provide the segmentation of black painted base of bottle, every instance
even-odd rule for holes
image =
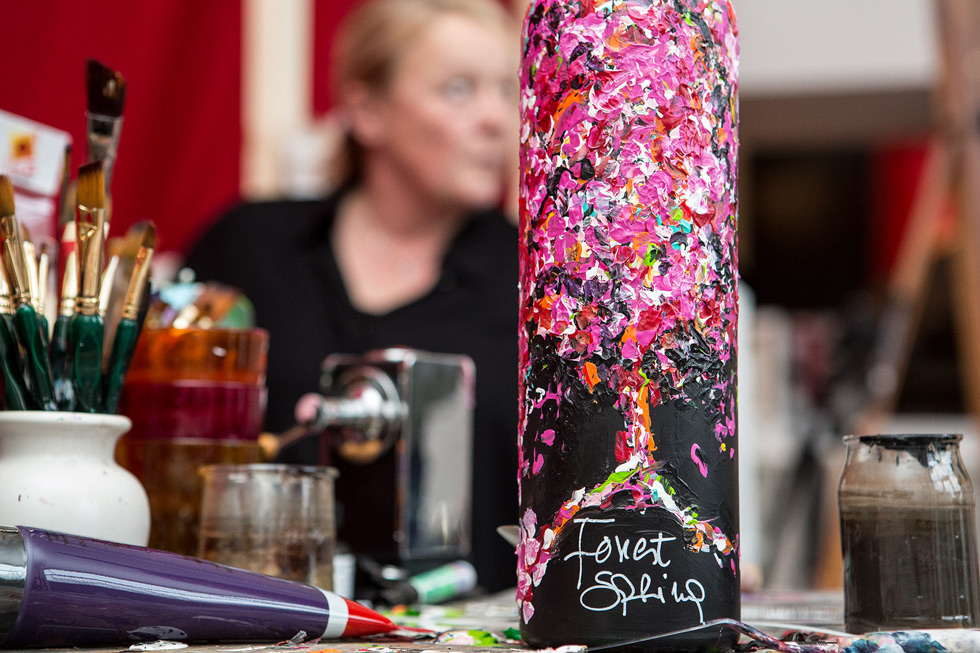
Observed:
[[[707,551],[695,552],[686,544],[690,534],[685,532],[675,517],[659,507],[642,510],[584,510],[559,533],[546,572],[532,592],[533,616],[520,624],[523,639],[532,647],[539,648],[573,644],[592,646],[622,644],[622,651],[731,651],[739,635],[730,629],[708,628],[665,638],[639,640],[700,625],[719,618],[740,618],[740,598],[737,562],[732,570],[731,554],[726,556]]]
[[[711,627],[690,634],[653,638],[656,634],[642,634],[628,640],[595,641],[584,645],[581,640],[569,641],[551,638],[537,639],[529,638],[522,628],[522,637],[528,646],[535,649],[554,648],[565,645],[608,646],[604,650],[614,653],[665,653],[672,652],[695,653],[731,653],[741,636],[732,629],[723,627]]]

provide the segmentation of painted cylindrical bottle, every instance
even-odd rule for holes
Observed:
[[[518,595],[522,635],[530,645],[599,644],[638,639],[739,616],[736,407],[737,249],[737,28],[729,0],[536,0],[529,9],[524,26],[521,101],[522,123],[520,381],[520,447],[521,539],[518,551]],[[649,642],[648,649],[725,647],[737,638],[718,628]]]

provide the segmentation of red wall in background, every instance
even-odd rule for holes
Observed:
[[[237,0],[198,1],[180,0],[0,0],[4,40],[0,57],[0,108],[72,133],[73,139],[73,176],[85,161],[85,62],[90,56],[121,72],[128,82],[120,149],[113,179],[113,235],[122,235],[135,220],[153,219],[158,227],[158,245],[161,250],[183,250],[199,227],[238,197],[241,138],[241,3]]]
[[[357,0],[316,0],[314,7],[315,19],[313,39],[314,75],[312,93],[313,109],[314,115],[318,116],[330,109],[333,102],[330,91],[330,53],[332,40],[339,23],[350,10],[358,4]]]
[[[330,57],[331,42],[339,23],[352,8],[360,4],[361,0],[314,0],[315,21],[314,28],[314,76],[312,93],[313,109],[314,115],[319,116],[331,108],[333,100],[329,89]],[[505,7],[524,6],[530,0],[499,0]],[[516,18],[523,19],[523,13]]]
[[[878,285],[887,284],[888,276],[895,263],[910,216],[926,158],[928,142],[923,139],[880,144],[872,150],[870,157],[871,173],[869,195],[871,213],[868,217],[868,224],[871,234],[869,241],[873,246],[869,254],[869,271],[872,283]]]
[[[128,83],[120,150],[113,178],[113,235],[122,235],[133,222],[150,218],[158,224],[158,249],[183,252],[206,225],[239,197],[240,163],[242,144],[242,0],[0,0],[3,39],[0,57],[0,109],[70,132],[74,143],[72,174],[85,162],[85,60],[92,57],[123,73]],[[312,113],[318,117],[332,106],[329,85],[329,46],[339,22],[361,0],[314,0],[313,48]]]

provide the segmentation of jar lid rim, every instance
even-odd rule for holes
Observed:
[[[264,476],[268,477],[283,476],[336,478],[339,474],[336,468],[327,466],[275,463],[245,463],[241,464],[225,463],[202,465],[198,470],[200,475],[206,478],[212,475],[218,475],[233,478],[238,481],[243,481],[253,476]]]
[[[963,435],[958,433],[903,433],[899,434],[853,435],[844,436],[845,444],[859,443],[864,444],[879,444],[889,446],[916,445],[923,445],[931,443],[948,443],[959,442],[963,439]]]

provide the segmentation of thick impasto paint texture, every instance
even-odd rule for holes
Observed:
[[[520,442],[521,540],[518,552],[518,596],[523,636],[533,645],[608,642],[693,626],[719,617],[738,617],[736,394],[737,261],[736,246],[737,69],[738,45],[734,13],[727,0],[538,0],[528,9],[523,36],[520,318]]]

